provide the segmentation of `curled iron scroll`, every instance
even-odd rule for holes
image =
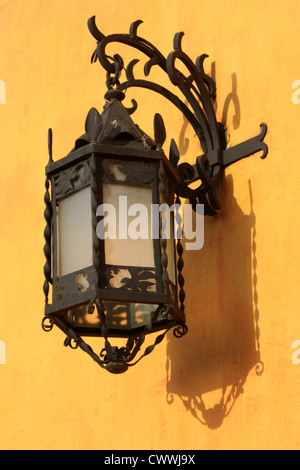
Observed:
[[[198,57],[195,63],[182,51],[182,40],[184,33],[180,32],[175,34],[174,41],[174,50],[166,57],[151,43],[138,35],[138,28],[143,21],[136,20],[130,27],[129,34],[113,34],[106,36],[96,27],[95,17],[91,17],[88,22],[89,31],[97,41],[97,47],[92,57],[93,62],[98,59],[101,65],[106,70],[108,78],[107,83],[108,88],[115,87],[122,92],[132,87],[139,87],[153,91],[163,96],[178,108],[192,126],[199,140],[203,154],[214,151],[221,150],[221,143],[220,128],[217,122],[213,107],[212,100],[216,92],[215,82],[204,71],[204,60],[208,57],[205,53]],[[180,91],[184,98],[182,99],[164,86],[144,78],[136,78],[134,74],[134,67],[140,61],[136,59],[132,60],[125,66],[125,61],[117,54],[113,57],[107,54],[107,46],[112,43],[120,43],[125,44],[140,51],[148,57],[144,67],[144,76],[148,77],[153,66],[158,66],[167,74],[170,80]],[[219,166],[213,172],[211,168],[205,169],[202,165],[203,170],[201,175],[197,174],[196,179],[201,180],[198,188],[192,190],[183,179],[179,195],[194,200],[200,200],[204,202],[207,213],[214,213],[219,204],[215,204],[216,198],[211,180],[212,173],[214,184],[221,176],[223,167]],[[189,74],[185,75],[176,68],[176,61],[183,63]],[[121,70],[125,70],[126,78],[125,82],[120,82]]]
[[[146,334],[151,332],[151,323],[145,326],[143,330],[136,335],[132,334],[128,339],[125,347],[118,347],[112,346],[109,340],[109,331],[106,324],[105,308],[102,302],[97,298],[91,300],[88,306],[88,311],[91,315],[96,308],[100,322],[101,334],[104,340],[104,348],[100,351],[99,355],[94,352],[90,345],[87,344],[63,318],[55,314],[47,315],[42,319],[42,327],[45,332],[50,332],[56,324],[66,335],[64,342],[64,346],[74,349],[79,348],[85,352],[102,368],[113,374],[120,374],[126,372],[128,368],[134,366],[143,358],[151,353],[157,345],[161,343],[167,333],[172,327],[166,326],[165,331],[161,334],[157,336],[153,344],[145,348],[144,352],[137,358],[139,352],[145,341]],[[180,324],[173,332],[176,337],[183,337],[187,332],[187,328],[184,324]],[[153,316],[152,322],[162,312],[168,312],[173,309],[167,305],[161,305]]]
[[[267,153],[267,147],[263,140],[266,133],[266,125],[262,124],[263,131],[260,135],[246,141],[234,147],[227,149],[226,131],[223,125],[217,121],[212,100],[216,97],[216,85],[214,81],[204,70],[204,61],[208,56],[204,54],[200,55],[194,63],[182,49],[183,32],[176,33],[173,42],[174,50],[169,53],[167,59],[152,43],[138,35],[138,29],[142,21],[138,20],[132,23],[128,34],[113,34],[106,36],[97,28],[95,16],[88,20],[88,26],[92,35],[97,41],[97,46],[92,56],[92,62],[98,60],[107,73],[107,86],[109,90],[105,98],[117,96],[111,92],[117,89],[120,94],[132,87],[139,87],[153,91],[168,99],[184,116],[193,128],[199,141],[202,152],[196,158],[196,165],[185,163],[178,165],[180,157],[178,150],[174,153],[174,138],[171,142],[170,160],[182,178],[182,183],[178,189],[178,195],[190,199],[192,203],[204,203],[204,210],[206,215],[215,215],[220,208],[216,195],[216,187],[226,167],[263,149],[263,159]],[[107,46],[112,43],[121,43],[138,50],[148,57],[144,67],[144,78],[136,78],[133,70],[140,59],[133,59],[126,65],[120,55],[116,54],[112,57],[106,53]],[[160,84],[146,79],[154,66],[161,68],[180,92],[179,96]],[[176,66],[177,61],[184,65],[188,73],[184,75]],[[190,184],[195,181],[200,181],[198,188],[192,190]],[[131,115],[138,105],[133,101],[133,106],[129,111]],[[126,75],[126,80],[121,82],[121,75],[124,70]],[[181,94],[185,99],[180,98]]]

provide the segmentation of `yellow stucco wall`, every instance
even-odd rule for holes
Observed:
[[[296,0],[213,0],[209,2],[194,0],[110,1],[87,0],[0,0],[0,79],[6,86],[6,96],[0,99],[0,296],[0,449],[296,449],[300,447],[299,426],[300,366],[292,362],[292,342],[300,339],[299,292],[299,191],[300,105],[294,104],[292,83],[300,78],[300,2]],[[44,168],[47,161],[47,129],[52,126],[54,134],[54,159],[65,156],[82,133],[87,112],[93,105],[102,111],[106,74],[98,64],[90,65],[90,57],[96,45],[86,26],[87,18],[96,14],[98,27],[105,33],[127,32],[132,21],[143,18],[139,33],[166,54],[171,51],[175,32],[184,30],[183,49],[193,58],[207,52],[206,70],[214,69],[217,83],[217,117],[227,125],[231,146],[258,134],[261,121],[268,124],[269,157],[263,161],[256,155],[228,169],[220,189],[221,213],[216,219],[205,219],[205,247],[197,254],[190,252],[185,256],[186,312],[190,334],[178,341],[171,335],[147,357],[124,375],[112,376],[101,370],[85,353],[63,347],[64,335],[57,329],[46,335],[40,327],[44,306],[43,292]],[[155,103],[152,93],[138,91],[139,108],[133,118],[147,133],[152,134],[152,122],[155,111],[162,112],[168,129],[168,138],[178,136],[182,159],[193,163],[199,152],[196,140],[179,113],[175,113],[160,99]],[[264,364],[264,374],[257,376],[255,365],[259,358]]]

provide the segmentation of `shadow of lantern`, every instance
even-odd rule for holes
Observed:
[[[253,211],[251,184],[249,180],[249,187],[251,203],[251,211],[248,216],[242,212],[233,196],[233,186],[232,177],[228,176],[222,187],[225,211],[219,218],[205,220],[205,241],[203,249],[196,254],[192,252],[185,252],[186,264],[189,268],[185,273],[186,285],[189,295],[186,304],[189,332],[188,338],[183,338],[180,345],[176,344],[172,337],[168,337],[167,382],[167,403],[173,403],[175,394],[180,398],[188,411],[203,424],[212,429],[219,428],[232,409],[237,399],[243,392],[248,374],[254,367],[258,376],[264,372],[261,360],[259,339],[260,337],[256,265],[255,215]],[[196,282],[193,273],[197,273]]]

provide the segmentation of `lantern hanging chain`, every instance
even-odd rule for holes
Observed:
[[[118,54],[116,54],[112,57],[106,54],[106,59],[111,59],[115,70],[113,76],[111,76],[111,73],[107,71],[106,78],[106,85],[108,89],[112,89],[115,85],[117,89],[120,84],[119,78],[120,78],[123,69],[125,71],[124,64],[122,57]]]

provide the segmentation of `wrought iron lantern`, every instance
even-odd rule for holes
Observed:
[[[50,128],[48,140],[50,158],[46,169],[45,218],[46,222],[44,251],[46,259],[44,270],[45,315],[42,324],[44,331],[50,331],[56,324],[66,335],[65,345],[85,351],[103,368],[112,373],[122,373],[152,351],[171,328],[178,338],[187,333],[184,304],[183,249],[179,234],[181,230],[180,198],[188,198],[194,207],[197,202],[204,205],[205,215],[215,215],[220,208],[214,191],[226,166],[261,150],[265,159],[267,147],[263,140],[266,133],[266,124],[261,125],[260,135],[227,150],[224,126],[217,122],[212,103],[216,93],[215,82],[203,71],[204,54],[194,64],[181,49],[182,32],[175,35],[174,49],[166,59],[151,43],[136,35],[140,20],[132,24],[129,34],[116,34],[105,37],[98,29],[93,16],[88,23],[90,32],[97,39],[97,48],[92,57],[92,63],[98,59],[107,72],[107,89],[102,115],[93,107],[86,118],[85,134],[76,140],[75,146],[67,156],[54,162],[52,156],[52,132]],[[125,97],[124,91],[131,87],[142,87],[163,95],[181,111],[196,131],[203,153],[196,158],[195,165],[179,162],[180,154],[173,138],[168,159],[162,148],[166,138],[164,122],[159,113],[154,116],[154,140],[146,134],[130,118],[137,106],[134,100],[132,109],[127,109],[122,103]],[[113,57],[106,55],[105,48],[111,42],[120,42],[140,50],[149,57],[144,69],[147,77],[153,65],[160,66],[188,101],[190,108],[177,96],[158,84],[134,77],[133,70],[136,60],[130,62],[125,70],[123,59],[117,54]],[[132,209],[131,216],[136,215],[142,204],[145,209],[144,218],[148,231],[146,236],[128,237],[128,207]],[[87,337],[103,337],[105,346],[97,355],[87,342]],[[138,355],[147,335],[161,331],[154,342]],[[175,68],[175,60],[182,60],[190,75],[185,76]],[[112,338],[125,338],[123,346],[112,346]],[[153,211],[153,207],[173,207],[174,211],[163,210]],[[112,233],[108,233],[108,222],[113,218]],[[199,181],[198,189],[191,189],[191,182]],[[123,69],[127,80],[121,84],[120,79]],[[50,285],[53,294],[50,304]]]

